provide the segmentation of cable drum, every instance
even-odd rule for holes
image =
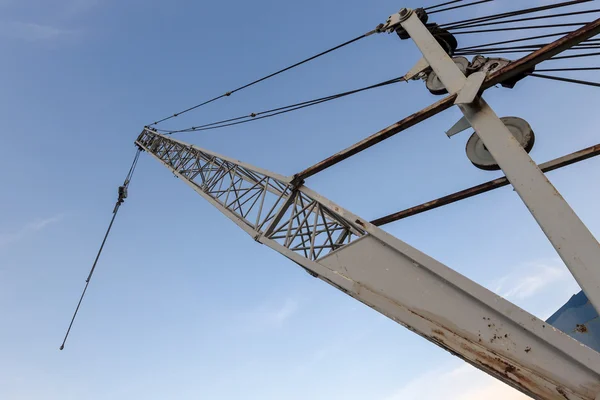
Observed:
[[[492,171],[501,170],[493,157],[477,134],[473,133],[466,145],[466,154],[470,161],[478,168],[483,170]],[[528,122],[521,118],[515,117],[504,117],[500,119],[528,154],[532,149],[535,142],[535,135],[531,127]]]

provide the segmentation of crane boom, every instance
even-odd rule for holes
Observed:
[[[536,399],[600,400],[600,354],[455,271],[309,189],[297,180],[270,172],[160,134],[146,127],[136,140],[138,146],[149,153],[257,241],[277,251],[299,265],[310,273],[476,367]]]

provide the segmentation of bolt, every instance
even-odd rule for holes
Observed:
[[[406,16],[408,12],[409,11],[405,8],[404,8],[400,10],[400,13],[399,11],[400,16]]]

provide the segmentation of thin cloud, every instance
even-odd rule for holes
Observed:
[[[299,308],[299,302],[293,299],[289,298],[283,301],[273,304],[264,305],[245,313],[240,316],[242,323],[249,331],[260,331],[280,328],[290,319],[295,315]]]
[[[76,21],[101,4],[101,0],[62,0],[51,2],[44,0],[32,0],[17,2],[13,0],[0,0],[0,5],[3,9],[3,17],[4,21],[0,21],[0,36],[30,42],[41,42],[52,43],[79,38],[83,31],[69,27],[70,23]],[[38,14],[44,15],[43,21],[33,22],[35,14],[25,13],[31,17],[23,17],[22,13],[28,10],[36,10]],[[15,14],[12,18],[10,13]]]
[[[94,8],[100,4],[100,0],[69,0],[64,3],[62,14],[65,18],[73,18],[81,16],[83,14],[87,13]]]
[[[495,286],[495,292],[508,299],[525,300],[533,297],[538,294],[551,288],[557,284],[565,285],[567,283],[573,283],[574,281],[571,275],[560,259],[552,259],[526,263],[516,270],[498,281]]]
[[[393,393],[381,400],[415,400],[444,398],[450,400],[526,400],[531,399],[510,387],[467,364],[451,369],[442,369],[428,372],[414,379]]]
[[[0,33],[3,36],[30,42],[39,42],[54,41],[60,39],[65,39],[77,37],[78,30],[66,29],[53,26],[28,22],[9,22],[1,24]]]
[[[0,248],[2,248],[20,241],[25,239],[30,236],[43,230],[47,227],[53,224],[60,222],[65,216],[61,214],[53,217],[48,218],[34,221],[24,226],[20,229],[12,233],[0,234]]]

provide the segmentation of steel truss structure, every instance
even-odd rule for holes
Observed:
[[[417,65],[429,67],[438,75],[450,94],[447,98],[383,130],[339,153],[291,177],[276,174],[163,135],[146,127],[135,143],[154,157],[257,241],[279,252],[316,277],[330,284],[460,358],[535,399],[600,400],[600,354],[432,258],[304,186],[305,179],[369,147],[454,105],[458,106],[487,147],[586,293],[596,307],[600,307],[600,275],[597,269],[600,247],[595,239],[483,99],[480,93],[493,85],[515,76],[580,42],[600,33],[599,19],[488,76],[476,73],[466,77],[455,65],[412,10],[404,9],[389,18],[386,29],[404,28],[422,52],[424,58]]]
[[[279,175],[145,129],[135,143],[154,157],[257,241],[279,252],[312,274],[480,369],[525,393],[537,399],[595,399],[600,390],[600,355],[532,315],[446,266],[316,193],[305,186],[293,184],[293,178]]]

